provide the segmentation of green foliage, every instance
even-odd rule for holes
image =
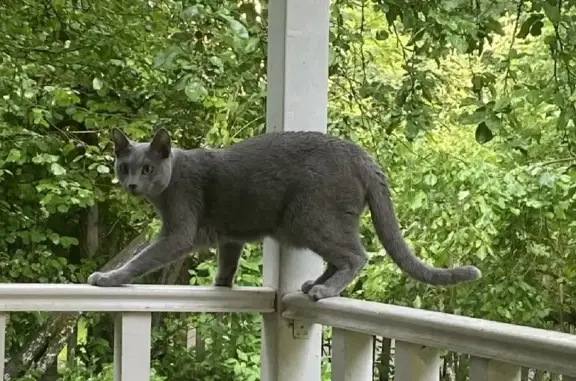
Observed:
[[[482,281],[455,288],[432,288],[408,279],[387,257],[376,237],[368,214],[363,218],[361,233],[371,261],[348,292],[349,296],[566,331],[567,325],[551,323],[550,312],[576,311],[575,217],[575,127],[574,3],[543,0],[513,3],[501,1],[449,1],[337,0],[331,5],[329,133],[350,139],[367,148],[388,169],[395,207],[406,237],[418,256],[439,267],[472,262],[484,271]],[[223,147],[264,130],[266,80],[266,3],[194,0],[153,2],[106,0],[29,0],[0,3],[3,21],[0,25],[0,265],[1,282],[84,282],[88,274],[112,257],[143,229],[157,230],[158,222],[149,206],[123,192],[113,178],[111,148],[107,132],[116,125],[136,139],[149,137],[157,124],[168,128],[177,145]],[[199,314],[187,317],[165,314],[153,331],[154,380],[258,380],[259,316],[250,314]],[[111,332],[106,317],[87,315],[88,341],[79,343],[76,367],[60,369],[63,380],[110,380]],[[22,337],[50,319],[43,313],[13,313],[8,328],[7,350],[12,355],[26,345]],[[236,279],[239,285],[261,285],[261,244],[248,246]],[[216,266],[213,253],[203,253],[181,281],[194,285],[210,284]],[[203,339],[205,350],[187,349],[185,331],[193,326]],[[329,378],[329,364],[323,363],[324,376]]]
[[[114,381],[114,370],[112,364],[105,364],[102,371],[96,374],[95,374],[84,366],[80,366],[72,369],[68,368],[64,368],[61,373],[61,381]],[[153,381],[165,381],[168,379],[165,377],[159,376],[153,369],[150,380]],[[37,379],[32,379],[28,380],[24,378],[20,381],[33,381]]]

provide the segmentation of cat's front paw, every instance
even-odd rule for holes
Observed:
[[[312,289],[315,284],[313,280],[309,280],[302,284],[301,289],[301,290],[304,294],[308,294],[311,289]]]
[[[317,301],[326,298],[339,296],[339,293],[334,288],[320,284],[316,285],[315,285],[308,291],[307,296],[314,301]]]
[[[102,287],[114,287],[119,286],[123,283],[119,276],[115,276],[113,272],[101,273],[103,272],[96,272],[91,274],[88,278],[87,283],[91,285]]]

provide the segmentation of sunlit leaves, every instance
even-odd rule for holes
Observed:
[[[190,81],[186,86],[184,90],[189,100],[196,102],[203,100],[208,94],[208,92],[204,86],[200,82],[194,81]]]
[[[61,166],[61,165],[57,163],[53,163],[50,165],[50,169],[52,173],[56,176],[60,176],[66,174],[66,169]]]
[[[92,82],[92,86],[94,90],[98,90],[102,89],[103,85],[103,81],[100,78],[96,77],[95,77]]]
[[[8,153],[8,154],[4,160],[7,162],[16,162],[20,159],[22,155],[20,150],[12,148]]]

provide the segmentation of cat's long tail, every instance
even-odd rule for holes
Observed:
[[[394,262],[410,276],[422,282],[434,285],[450,285],[466,281],[476,280],[482,276],[481,271],[473,266],[465,266],[448,269],[430,267],[413,254],[404,239],[395,215],[387,181],[385,175],[375,163],[371,162],[370,166],[373,170],[367,182],[367,202],[377,234],[384,247]]]

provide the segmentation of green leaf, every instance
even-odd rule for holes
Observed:
[[[487,25],[485,25],[493,31],[500,35],[504,35],[505,33],[501,24],[498,20],[491,18],[487,23]]]
[[[543,22],[539,20],[535,22],[534,23],[530,29],[530,34],[534,36],[538,36],[541,35],[542,32]]]
[[[110,172],[110,169],[106,166],[101,164],[97,166],[97,172],[101,173],[102,174],[106,174]]]
[[[493,107],[493,110],[494,112],[501,111],[506,108],[510,105],[510,99],[509,99],[505,97],[501,97],[497,99]]]
[[[418,294],[413,301],[412,304],[413,308],[420,309],[422,306],[422,301],[420,296]]]
[[[561,15],[558,6],[554,5],[551,4],[545,1],[541,4],[543,4],[544,11],[549,20],[555,25],[558,25],[560,21],[560,17]]]
[[[181,18],[185,20],[189,20],[193,18],[197,15],[199,14],[199,5],[194,5],[187,7],[181,14]]]
[[[385,30],[381,30],[377,31],[375,36],[377,40],[386,40],[389,36],[389,32]]]
[[[486,248],[485,246],[481,246],[476,252],[475,255],[478,259],[482,261],[486,258],[487,254]]]
[[[472,85],[474,90],[478,91],[482,89],[483,85],[483,79],[482,75],[475,74],[472,79]]]
[[[492,140],[494,136],[492,132],[488,127],[485,122],[481,122],[477,127],[475,133],[475,137],[476,141],[480,144],[484,144]]]
[[[243,352],[239,350],[237,350],[237,352],[238,358],[244,362],[246,362],[248,361],[248,357],[247,357],[246,353]]]
[[[553,184],[555,180],[555,176],[551,173],[549,172],[545,172],[540,176],[539,180],[539,184],[544,186],[551,187]]]
[[[96,77],[95,77],[92,82],[92,85],[95,90],[99,90],[102,89],[103,85],[103,84],[102,80]]]
[[[223,65],[224,66],[222,61],[221,58],[220,58],[216,56],[211,56],[209,60],[212,64],[220,69],[223,69]]]
[[[221,16],[227,21],[231,29],[240,37],[244,39],[245,39],[249,38],[249,34],[245,26],[241,23],[235,19],[229,16],[225,15]]]
[[[526,202],[526,204],[527,206],[532,207],[536,209],[540,209],[543,205],[543,204],[541,201],[533,199],[531,199]]]
[[[208,92],[204,86],[199,82],[190,82],[185,88],[185,94],[187,95],[188,99],[194,102],[198,102],[204,99],[208,94]]]
[[[427,194],[422,191],[419,191],[412,200],[410,204],[410,209],[415,210],[416,210],[422,207],[427,199]]]
[[[427,185],[432,186],[436,185],[437,181],[437,177],[433,174],[430,173],[424,177],[424,181]]]
[[[50,169],[53,174],[57,176],[60,176],[66,174],[66,169],[59,164],[57,163],[52,163],[50,167]]]
[[[21,151],[17,149],[11,149],[8,154],[5,160],[7,162],[17,162],[21,157]]]
[[[543,15],[538,13],[539,14],[531,14],[522,24],[519,32],[518,32],[516,37],[520,38],[524,39],[523,38],[527,37],[528,33],[529,33],[532,26],[537,20],[541,20],[543,17]]]

